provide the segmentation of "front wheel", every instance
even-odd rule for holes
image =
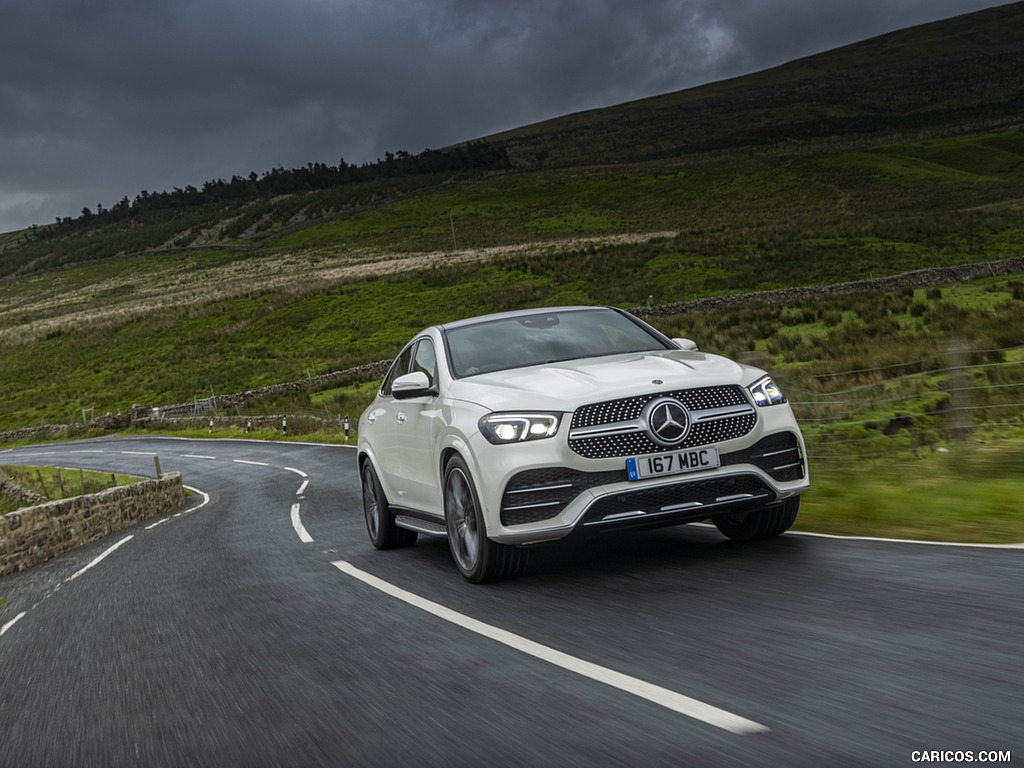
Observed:
[[[733,540],[746,541],[769,538],[782,534],[792,526],[798,514],[800,500],[800,496],[792,496],[776,506],[744,512],[726,513],[712,518],[715,525],[721,533]]]
[[[479,583],[511,578],[518,574],[525,563],[527,552],[522,549],[496,543],[487,538],[485,526],[476,491],[468,468],[461,456],[454,456],[446,467],[444,482],[444,506],[449,544],[456,564],[463,576],[470,582]]]
[[[397,526],[378,478],[371,463],[368,459],[363,466],[361,477],[364,514],[368,533],[372,543],[378,549],[387,549],[413,545],[417,539],[417,532],[401,528]]]

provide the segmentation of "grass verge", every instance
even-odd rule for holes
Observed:
[[[1024,542],[1024,507],[1021,503],[1020,479],[1024,474],[1024,444],[1003,441],[997,444],[956,445],[917,457],[908,456],[838,465],[811,466],[811,488],[802,497],[800,513],[795,527],[800,530],[843,535],[938,541],[1005,544]]]
[[[138,482],[141,478],[137,476],[62,468],[26,466],[0,466],[0,474],[12,480],[21,486],[38,494],[48,501],[70,498],[85,494],[97,493],[112,487],[126,485]],[[16,502],[8,497],[0,495],[0,515],[31,505],[27,503]]]

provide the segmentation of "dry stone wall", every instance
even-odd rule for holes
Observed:
[[[90,494],[24,508],[0,517],[0,578],[50,559],[92,541],[121,530],[141,521],[175,510],[184,504],[185,498],[181,474],[177,472],[163,473],[159,480],[147,480]]]
[[[966,282],[985,277],[1015,274],[1024,272],[1024,257],[1017,257],[999,261],[976,263],[913,271],[892,276],[826,285],[778,289],[753,293],[703,298],[677,303],[652,307],[640,307],[629,310],[635,315],[646,318],[675,315],[710,310],[721,307],[742,305],[754,303],[775,304],[786,304],[808,298],[864,292],[892,291],[904,288],[922,288],[949,283]]]

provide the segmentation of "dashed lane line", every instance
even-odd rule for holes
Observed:
[[[361,570],[345,561],[334,561],[333,565],[343,572],[382,592],[461,627],[549,663],[647,700],[681,714],[738,735],[744,735],[767,732],[769,728],[756,722],[670,690],[578,658],[477,620],[400,588]]]
[[[76,572],[66,579],[66,583],[72,581],[102,561],[120,547],[132,539],[135,535],[129,535],[109,548],[83,568]]]
[[[23,611],[6,623],[0,628],[0,637],[5,633],[20,620],[25,616],[27,612]]]
[[[254,461],[238,459],[234,459],[232,463],[237,463],[250,465],[267,467],[271,465],[267,464],[269,463]]]
[[[314,541],[301,522],[300,514],[300,503],[294,503],[291,509],[291,522],[300,540],[304,543],[311,543]]]

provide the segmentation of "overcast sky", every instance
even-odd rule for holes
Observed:
[[[312,162],[359,164],[381,158],[385,151],[434,149],[549,118],[676,90],[755,71],[897,29],[1003,4],[1001,0],[290,0],[3,0],[0,16],[0,233],[42,223],[151,192]]]

